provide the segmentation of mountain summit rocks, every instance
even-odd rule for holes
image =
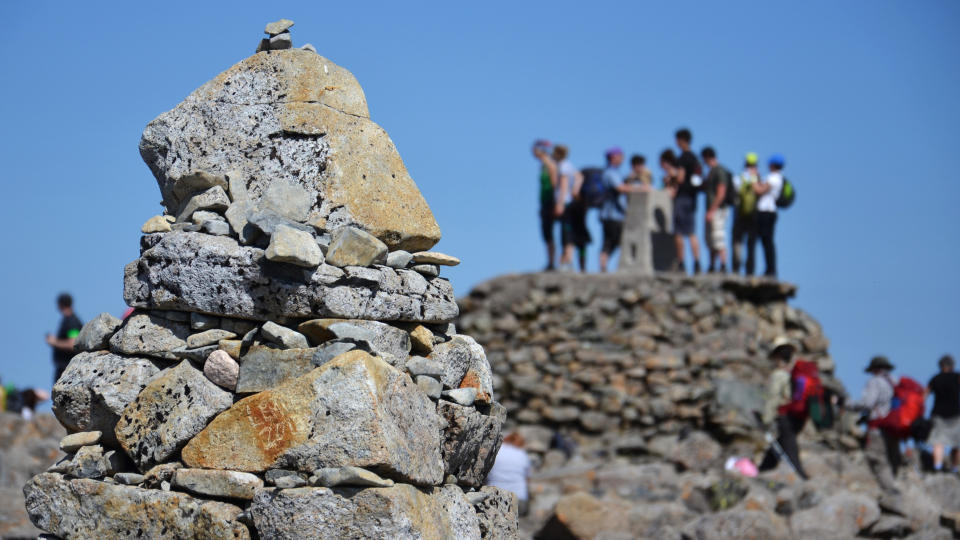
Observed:
[[[363,91],[351,74],[309,48],[293,49],[289,19],[268,24],[259,52],[223,73],[146,126],[139,148],[157,180],[166,210],[143,225],[139,258],[124,268],[124,298],[135,310],[121,322],[104,313],[82,330],[82,348],[53,389],[53,412],[72,435],[61,446],[69,455],[25,484],[26,511],[34,525],[60,538],[395,538],[517,538],[516,500],[511,493],[481,485],[500,446],[503,408],[494,400],[490,367],[482,347],[449,324],[459,314],[451,284],[437,273],[458,258],[428,250],[440,239],[440,229],[387,134],[370,120]],[[411,357],[413,342],[429,359]]]

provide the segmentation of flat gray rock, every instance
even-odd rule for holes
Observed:
[[[219,343],[220,340],[231,339],[237,336],[237,334],[226,330],[218,329],[210,329],[187,337],[186,344],[188,348],[197,348]]]
[[[292,40],[291,36],[289,32],[285,32],[271,37],[269,41],[271,50],[281,50],[290,49],[292,46]]]
[[[281,490],[263,489],[258,491],[251,504],[250,510],[255,526],[262,538],[288,539],[303,538],[448,538],[462,540],[480,540],[481,536],[476,512],[457,486],[446,486],[420,490],[406,484],[399,484],[392,487],[357,489],[304,488]]]
[[[423,375],[418,375],[414,378],[418,387],[431,399],[436,400],[440,398],[442,393],[442,384],[434,377]]]
[[[269,23],[265,26],[264,34],[265,33],[271,36],[277,35],[287,31],[295,24],[294,21],[287,19],[280,19],[280,20]]]
[[[327,254],[327,262],[336,267],[355,266],[368,266],[375,263],[385,263],[388,249],[384,243],[369,233],[353,226],[345,226],[334,230],[331,235],[331,242]]]
[[[249,473],[234,471],[180,468],[175,471],[171,485],[198,495],[245,500],[252,499],[256,490],[263,487],[263,481],[258,477]]]
[[[193,196],[185,203],[177,216],[177,223],[186,223],[191,221],[194,213],[199,210],[208,210],[220,212],[227,210],[230,205],[230,201],[223,187],[217,185]]]
[[[231,230],[230,226],[227,222],[218,220],[209,220],[202,223],[202,230],[207,233],[213,235],[226,236],[230,234]]]
[[[126,453],[143,470],[167,460],[195,435],[200,432],[213,417],[233,404],[233,394],[223,390],[210,381],[198,370],[192,367],[188,360],[175,367],[165,371],[150,382],[124,410],[116,427],[117,438]]]
[[[192,196],[206,191],[214,187],[220,187],[227,190],[228,184],[226,178],[220,175],[212,174],[204,170],[193,169],[180,176],[170,177],[170,194],[173,200],[177,205],[181,205],[187,202]]]
[[[159,241],[125,269],[124,298],[129,305],[142,308],[218,313],[224,316],[260,320],[287,318],[333,317],[387,321],[447,322],[457,317],[458,309],[450,283],[442,278],[429,280],[410,270],[395,270],[387,267],[339,269],[324,263],[313,271],[267,262],[262,249],[240,245],[232,238],[193,233],[172,232],[163,235]]]
[[[139,312],[134,314],[127,318],[124,325],[110,338],[110,348],[112,352],[126,355],[151,356],[167,360],[174,360],[178,357],[171,351],[186,347],[186,340],[190,333],[189,325],[172,321],[151,314]]]
[[[238,540],[250,539],[250,534],[246,526],[234,520],[242,509],[231,504],[197,499],[185,494],[113,484],[87,479],[69,480],[58,474],[46,473],[35,476],[24,488],[27,511],[32,522],[38,527],[65,539],[76,538],[133,538],[139,536],[143,538],[228,538]]]
[[[400,328],[377,321],[357,319],[352,320],[338,319],[314,319],[300,324],[297,329],[313,343],[319,344],[334,339],[354,341],[363,345],[365,349],[380,357],[392,366],[401,368],[411,349],[411,341],[408,333]]]
[[[306,337],[302,334],[286,327],[277,324],[271,321],[267,321],[260,329],[261,334],[268,340],[284,348],[308,348],[309,344]]]
[[[102,313],[85,324],[78,335],[76,342],[76,349],[80,351],[104,350],[109,347],[109,341],[111,337],[121,325],[122,321],[108,313]]]
[[[410,267],[410,269],[419,273],[429,278],[433,278],[439,276],[440,273],[439,266],[435,264],[415,264]]]
[[[457,389],[448,390],[442,392],[442,396],[447,398],[456,403],[463,406],[472,406],[476,400],[477,392],[476,388],[459,388]]]
[[[52,389],[52,399],[53,411],[57,418],[69,431],[102,431],[103,445],[118,446],[114,432],[120,413],[160,371],[155,360],[121,356],[102,351],[80,353],[73,358],[64,373]]]
[[[505,409],[496,403],[493,407],[491,415],[485,415],[471,407],[467,407],[440,400],[437,404],[437,412],[445,420],[447,425],[444,429],[442,450],[446,474],[451,474],[457,477],[461,485],[472,487],[482,486],[487,474],[492,466],[502,441],[502,425],[506,418]]]
[[[270,238],[269,244],[265,252],[266,258],[271,261],[287,263],[308,268],[314,268],[324,261],[323,253],[311,234],[285,225],[278,225],[274,233]]]
[[[317,349],[309,348],[281,349],[265,346],[253,345],[241,359],[237,383],[235,391],[239,393],[254,393],[273,388],[287,381],[306,374],[315,367],[313,360]]]
[[[99,443],[103,433],[99,431],[87,431],[85,432],[79,432],[70,434],[61,439],[60,444],[61,451],[68,453],[75,452],[85,446],[95,445]]]
[[[412,254],[403,250],[396,250],[388,253],[386,261],[387,266],[400,269],[402,268],[406,268],[412,259]]]
[[[316,351],[311,361],[313,365],[318,367],[332,360],[338,356],[357,348],[357,345],[352,342],[347,341],[333,340],[316,347]]]
[[[436,360],[419,356],[413,356],[407,359],[405,366],[408,372],[413,376],[418,376],[423,375],[439,379],[445,375],[444,367]]]
[[[359,487],[389,487],[395,485],[392,480],[382,478],[373,472],[358,467],[348,466],[343,467],[335,467],[321,468],[314,472],[315,480],[314,485],[324,487],[348,486]]]

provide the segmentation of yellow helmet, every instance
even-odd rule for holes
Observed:
[[[750,153],[747,153],[745,158],[746,162],[746,164],[751,166],[756,165],[757,165],[758,161],[758,156],[757,154],[753,152],[748,152]]]

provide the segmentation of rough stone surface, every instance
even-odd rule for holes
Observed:
[[[75,452],[84,446],[99,444],[103,433],[99,431],[87,431],[85,432],[79,432],[70,434],[61,439],[59,446],[62,451],[69,453]]]
[[[386,263],[387,245],[371,234],[356,227],[346,226],[334,230],[331,236],[331,242],[327,252],[327,262],[336,267],[355,266],[368,266],[374,263]]]
[[[188,166],[221,175],[233,170],[244,180],[251,201],[259,202],[270,184],[285,180],[303,187],[311,197],[310,220],[320,220],[329,231],[343,225],[356,225],[383,240],[393,249],[426,250],[439,240],[440,229],[385,131],[370,120],[362,90],[350,72],[311,51],[293,49],[250,56],[195,91],[174,109],[163,114],[148,125],[140,142],[140,153],[153,172],[169,209],[173,203],[173,179],[184,175]]]
[[[387,364],[362,351],[351,351],[302,376],[273,389],[245,398],[219,416],[183,449],[182,458],[190,467],[223,468],[255,472],[277,467],[309,472],[322,467],[356,466],[376,470],[379,474],[396,480],[428,485],[439,483],[442,477],[443,465],[439,450],[441,422],[432,402],[418,390],[409,378]]]
[[[312,364],[317,367],[321,366],[342,354],[358,348],[356,344],[346,341],[335,340],[324,343],[317,347],[312,359]]]
[[[121,325],[122,321],[108,313],[102,313],[85,324],[76,339],[76,349],[80,351],[104,350],[109,347],[109,341],[112,336]]]
[[[300,324],[297,329],[309,338],[312,343],[319,344],[334,339],[346,339],[365,342],[370,351],[395,367],[402,367],[402,363],[407,357],[411,349],[411,341],[407,332],[393,326],[376,321],[335,319],[314,319]]]
[[[519,538],[518,521],[518,499],[512,492],[492,486],[483,486],[478,492],[483,496],[482,500],[475,504],[482,540],[514,540]]]
[[[221,212],[227,210],[230,204],[230,200],[222,186],[214,186],[205,191],[192,196],[184,205],[177,216],[177,222],[182,223],[189,222],[196,211],[203,210],[207,210]]]
[[[239,373],[239,365],[227,352],[220,350],[216,350],[211,352],[203,366],[203,373],[210,381],[221,387],[231,391],[235,391],[237,385]]]
[[[247,500],[252,499],[256,490],[263,487],[263,481],[255,475],[243,472],[220,470],[192,469],[182,468],[176,470],[173,476],[172,485],[198,495]]]
[[[40,528],[65,539],[82,538],[120,538],[125,539],[146,538],[247,539],[251,536],[246,526],[234,520],[241,509],[228,503],[199,500],[181,493],[112,484],[86,479],[67,480],[59,474],[45,473],[34,477],[24,488],[27,510],[32,521]]]
[[[211,382],[198,370],[192,367],[187,360],[176,367],[163,372],[146,386],[140,393],[123,411],[116,427],[116,436],[124,450],[142,470],[165,461],[205,427],[208,421],[220,412],[231,406],[233,402],[232,394],[221,389]]]
[[[431,399],[436,400],[440,398],[442,393],[442,384],[434,377],[423,375],[416,375],[414,379],[418,387]]]
[[[386,265],[395,268],[406,268],[412,259],[412,254],[403,250],[396,250],[388,253],[386,260]]]
[[[285,32],[271,37],[269,38],[270,49],[275,51],[280,50],[290,49],[292,46],[292,40],[291,36],[289,32]]]
[[[483,347],[478,344],[473,338],[465,335],[455,335],[449,341],[435,345],[433,350],[428,357],[440,363],[444,370],[441,380],[446,388],[459,388],[465,381],[469,387],[477,388],[477,399],[484,402],[489,402],[493,393],[493,387],[492,376]],[[469,372],[472,372],[470,378],[464,381]]]
[[[288,263],[307,268],[314,268],[324,261],[324,257],[312,234],[284,225],[279,225],[270,239],[269,245],[265,252],[266,259],[273,261]]]
[[[435,336],[425,325],[415,325],[410,331],[410,335],[412,350],[413,351],[419,354],[430,354],[433,349]]]
[[[457,258],[443,253],[423,251],[423,252],[412,253],[412,261],[416,264],[428,264],[444,266],[456,266],[460,264],[460,260]]]
[[[163,216],[157,215],[147,220],[141,227],[141,232],[147,234],[168,232],[172,230],[169,222]]]
[[[300,333],[268,320],[260,329],[261,333],[265,338],[274,343],[285,348],[308,348],[309,344],[305,336]]]
[[[434,264],[415,264],[410,267],[411,270],[415,271],[428,278],[433,278],[438,277],[440,273],[439,266]]]
[[[867,495],[847,492],[841,492],[827,495],[822,503],[812,508],[795,513],[791,518],[791,526],[795,535],[802,537],[835,538],[850,538],[856,536],[860,531],[869,528],[880,516],[880,511],[875,500]]]
[[[218,329],[211,329],[199,333],[190,335],[186,341],[186,346],[189,348],[197,348],[218,343],[222,340],[232,339],[237,335],[234,333],[226,330]]]
[[[115,427],[123,410],[156,375],[160,370],[155,361],[141,358],[119,356],[108,352],[79,353],[71,361],[64,373],[54,386],[52,392],[53,411],[59,421],[70,431],[102,431],[104,444],[114,446],[118,445],[114,432]]]
[[[110,347],[111,351],[118,354],[151,356],[167,360],[175,360],[177,356],[170,351],[186,346],[186,339],[189,335],[189,328],[188,324],[171,321],[149,313],[135,313],[126,319],[125,324],[110,338]]]
[[[293,272],[274,267],[259,248],[239,245],[234,239],[195,233],[166,233],[154,246],[142,253],[140,258],[125,268],[124,299],[134,307],[215,313],[225,316],[261,320],[316,317],[315,316],[425,322],[447,322],[456,317],[458,310],[450,283],[442,279],[427,280],[415,272],[384,267],[339,269],[323,263],[313,272],[283,265]]]
[[[384,479],[372,472],[358,467],[347,466],[345,467],[323,468],[317,470],[314,474],[316,477],[315,485],[325,487],[349,486],[360,487],[389,487],[394,485],[393,481],[388,479]]]
[[[254,523],[263,538],[281,539],[318,538],[415,538],[423,540],[438,540],[452,538],[460,540],[477,540],[481,538],[477,515],[458,487],[450,486],[421,490],[405,484],[384,488],[349,489],[307,488],[280,490],[259,490],[250,507]]]
[[[437,412],[448,424],[443,433],[443,456],[446,474],[451,474],[457,477],[461,486],[478,487],[482,485],[493,463],[502,441],[501,427],[505,419],[505,412],[502,407],[497,407],[493,415],[484,415],[475,409],[440,400],[437,404]]]
[[[475,388],[460,388],[458,389],[443,391],[442,395],[447,398],[456,403],[465,406],[472,406],[475,401],[477,396],[477,392]]]
[[[287,381],[306,374],[315,367],[313,361],[317,349],[309,348],[279,349],[266,346],[254,345],[241,359],[236,389],[237,393],[253,393],[274,388]]]
[[[280,19],[280,20],[269,23],[265,26],[264,33],[273,36],[286,32],[295,24],[292,20],[286,19]]]

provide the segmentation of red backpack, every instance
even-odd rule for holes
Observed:
[[[911,425],[917,420],[923,416],[925,405],[925,388],[915,380],[903,375],[894,386],[894,396],[891,402],[891,411],[884,417],[873,421],[872,424],[893,436],[903,439],[911,437]]]
[[[820,379],[818,366],[816,362],[797,359],[791,371],[791,381],[792,387],[791,402],[781,407],[781,414],[785,413],[798,418],[806,418],[809,413],[809,404],[811,400],[823,398],[824,390]]]

